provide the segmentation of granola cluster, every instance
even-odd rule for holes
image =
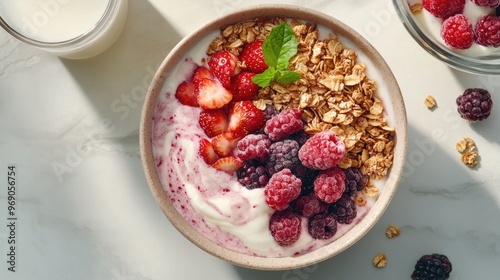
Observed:
[[[348,154],[338,165],[342,168],[356,167],[372,179],[381,179],[385,177],[393,162],[395,139],[395,130],[389,126],[383,115],[384,107],[382,101],[376,97],[377,84],[367,77],[365,64],[357,61],[358,53],[354,50],[344,47],[335,34],[329,34],[328,39],[321,39],[316,25],[293,20],[289,22],[299,42],[297,54],[291,59],[289,69],[301,74],[302,78],[291,84],[272,83],[269,87],[261,88],[254,103],[261,109],[271,103],[276,109],[299,108],[306,123],[304,130],[311,135],[330,129],[345,143]],[[226,50],[236,55],[240,53],[244,44],[259,39],[265,39],[271,30],[285,19],[273,18],[245,22],[229,26],[221,30],[221,36],[212,41],[206,54],[210,55],[222,50]]]

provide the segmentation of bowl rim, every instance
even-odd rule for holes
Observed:
[[[496,56],[483,56],[485,60],[464,56],[453,52],[442,47],[433,39],[428,36],[418,27],[418,23],[414,20],[408,5],[408,0],[392,0],[394,7],[399,18],[405,28],[411,36],[423,49],[434,57],[438,59],[455,69],[473,74],[491,74],[496,75],[500,74],[500,59]],[[493,61],[493,58],[496,63],[486,63],[486,61]]]
[[[342,252],[364,236],[375,224],[384,212],[395,193],[402,174],[406,154],[407,140],[407,121],[405,105],[399,86],[391,70],[383,58],[368,41],[350,27],[333,17],[313,9],[287,4],[280,5],[262,4],[252,6],[234,11],[207,23],[185,37],[173,48],[160,65],[151,83],[146,96],[140,122],[140,146],[141,160],[149,188],[156,202],[173,226],[190,241],[204,251],[229,263],[243,267],[261,270],[280,270],[300,268],[318,263]],[[352,229],[331,243],[308,253],[292,257],[278,257],[274,258],[253,256],[234,251],[216,244],[203,236],[186,222],[171,203],[156,173],[156,167],[153,159],[151,139],[152,131],[152,122],[156,101],[166,78],[188,49],[198,42],[198,38],[202,38],[224,26],[244,21],[269,17],[290,18],[314,22],[332,29],[335,33],[352,41],[371,60],[375,62],[383,80],[387,87],[395,116],[394,123],[396,134],[393,165],[389,173],[384,190],[365,217]]]

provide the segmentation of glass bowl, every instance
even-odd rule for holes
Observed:
[[[432,23],[423,19],[430,19],[424,15],[424,11],[417,15],[412,13],[411,6],[415,4],[421,4],[423,0],[392,0],[396,11],[400,19],[407,30],[410,34],[421,47],[433,56],[451,67],[461,71],[476,74],[500,74],[500,47],[496,50],[484,51],[488,48],[477,45],[474,50],[453,50],[445,44],[439,35],[440,31],[436,30],[432,31]]]

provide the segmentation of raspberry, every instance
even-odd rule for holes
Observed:
[[[469,20],[462,14],[458,14],[448,18],[443,22],[441,30],[441,35],[443,39],[447,45],[454,49],[467,49],[471,46],[474,41],[474,32],[471,24]]]
[[[462,13],[464,9],[466,0],[423,0],[423,7],[428,11],[435,16],[444,20],[454,15]]]
[[[354,197],[358,191],[361,191],[364,187],[367,181],[367,177],[362,174],[358,168],[355,168],[351,167],[342,171],[344,172],[344,173],[346,177],[345,182],[345,189],[344,193],[352,197]]]
[[[236,147],[234,151],[234,156],[238,158],[243,161],[246,161],[250,159],[258,159],[264,161],[268,159],[269,153],[269,147],[271,144],[271,142],[267,135],[261,134],[249,134],[244,137],[238,142]]]
[[[264,192],[265,200],[269,207],[275,210],[283,210],[287,208],[291,202],[295,199],[300,195],[301,187],[301,181],[294,175],[293,175],[289,169],[284,169],[277,173],[273,174],[268,183],[265,187]]]
[[[448,279],[452,270],[452,265],[447,256],[440,254],[433,253],[435,254],[423,255],[417,262],[414,268],[414,270],[411,276],[411,280],[443,280]]]
[[[304,166],[314,169],[325,170],[335,166],[343,159],[346,154],[345,144],[332,132],[329,130],[325,130],[310,137],[299,150],[299,158]]]
[[[294,214],[290,211],[276,211],[270,218],[269,227],[271,234],[280,246],[287,246],[291,245],[296,242],[299,238],[301,233],[301,221],[300,217]]]
[[[470,0],[474,3],[479,6],[483,6],[493,8],[497,8],[500,4],[500,0]]]
[[[314,215],[324,212],[328,209],[328,204],[322,201],[318,200],[314,194],[310,192],[310,194],[299,197],[296,201],[294,207],[295,205],[295,210],[300,214],[305,217],[308,218]]]
[[[474,28],[475,39],[475,43],[486,46],[499,47],[500,45],[500,18],[494,15],[485,15],[480,17],[477,22]]]
[[[278,141],[286,138],[290,135],[302,129],[303,127],[302,115],[299,109],[293,108],[279,112],[279,114],[273,117],[267,121],[264,128],[264,132],[268,135],[270,139],[274,141]]]
[[[346,176],[341,169],[337,167],[333,167],[333,168],[326,170],[321,171],[316,178],[314,182],[314,192],[317,198],[327,203],[332,203],[337,201],[341,197],[344,192],[345,188],[345,180]]]
[[[293,140],[285,139],[285,140],[272,143],[269,147],[269,155],[268,159],[266,163],[266,169],[271,175],[282,170],[286,168],[292,170],[299,164],[298,153],[300,148],[298,143]]]
[[[243,164],[245,165],[236,171],[238,180],[242,185],[248,189],[262,188],[266,186],[269,180],[269,178],[264,166],[260,165],[257,161],[247,161]]]
[[[337,231],[337,223],[336,216],[331,213],[322,213],[316,215],[309,219],[308,230],[312,237],[316,239],[320,239],[324,240],[333,237]]]
[[[343,224],[348,224],[352,223],[357,214],[356,206],[354,200],[351,198],[347,196],[343,195],[339,200],[334,203],[330,205],[329,212],[335,214],[337,217],[337,222]]]
[[[470,122],[475,122],[483,120],[489,117],[493,104],[491,96],[487,90],[479,88],[470,88],[465,90],[463,94],[456,99],[456,103],[458,107],[458,111],[462,118]]]

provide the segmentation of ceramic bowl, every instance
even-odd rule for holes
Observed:
[[[412,37],[423,49],[436,58],[453,68],[464,72],[476,74],[500,74],[500,47],[492,51],[487,51],[485,47],[475,44],[469,49],[465,50],[454,50],[447,46],[441,38],[439,26],[442,20],[437,19],[428,14],[424,15],[425,10],[419,13],[412,12],[410,7],[416,4],[421,4],[423,0],[393,0],[394,7],[402,23]],[[467,5],[475,5],[472,3],[467,0]]]
[[[244,267],[263,270],[280,270],[298,268],[314,264],[335,256],[355,243],[371,229],[383,214],[390,202],[397,188],[402,172],[405,159],[407,140],[407,127],[405,107],[399,87],[391,70],[379,53],[361,36],[348,26],[336,19],[317,11],[291,5],[261,5],[236,11],[206,24],[182,40],[168,55],[160,66],[148,91],[143,109],[140,130],[140,144],[143,167],[151,191],[158,205],[170,222],[182,235],[201,249],[227,262]],[[394,160],[378,197],[370,209],[354,227],[332,242],[307,253],[299,254],[295,256],[279,256],[269,257],[243,253],[213,241],[202,234],[183,218],[166,191],[169,187],[169,180],[163,180],[163,185],[158,171],[162,164],[155,156],[155,141],[166,136],[154,132],[154,122],[164,120],[167,127],[169,121],[163,115],[165,107],[158,106],[158,101],[162,96],[174,94],[177,84],[172,84],[172,76],[179,75],[182,71],[178,66],[187,59],[186,54],[199,42],[208,43],[207,36],[227,26],[240,22],[250,21],[258,18],[278,18],[295,19],[305,22],[313,22],[325,27],[338,35],[344,45],[352,47],[359,52],[359,60],[367,62],[367,73],[378,85],[378,96],[385,105],[385,114],[395,131]],[[186,153],[195,153],[196,146],[186,146]],[[192,123],[188,122],[186,126],[197,125],[197,119],[194,115]],[[208,176],[193,170],[192,176]],[[199,57],[191,59],[198,61]]]

